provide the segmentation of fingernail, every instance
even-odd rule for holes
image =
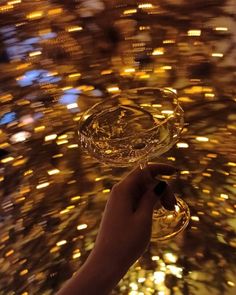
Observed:
[[[175,210],[175,205],[177,205],[177,202],[175,196],[174,198],[174,194],[171,199],[170,201],[170,199],[168,200],[164,195],[161,199],[161,203],[163,207],[167,210],[171,211]]]
[[[161,181],[155,186],[154,190],[155,194],[159,196],[164,192],[167,186],[167,183],[165,181]]]

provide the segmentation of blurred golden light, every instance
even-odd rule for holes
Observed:
[[[54,175],[60,173],[60,170],[58,169],[51,169],[53,170],[49,170],[46,172],[50,175]]]
[[[57,138],[57,134],[50,134],[46,136],[45,136],[44,140],[46,141],[50,141],[56,139]]]
[[[28,273],[28,269],[25,269],[21,271],[20,274],[22,276]]]
[[[36,189],[41,189],[46,187],[50,185],[50,183],[48,182],[43,182],[45,183],[38,184],[36,187]]]
[[[188,36],[201,36],[201,30],[197,29],[198,30],[190,30],[187,32]]]
[[[198,216],[191,216],[191,219],[194,221],[199,221],[200,220]]]
[[[129,14],[133,14],[137,12],[137,9],[130,9],[126,10],[122,13],[125,15]]]
[[[42,52],[40,51],[36,51],[29,53],[29,56],[32,57],[37,56],[42,54]]]
[[[82,196],[75,196],[71,198],[71,201],[76,201],[82,198],[80,197]]]
[[[167,260],[167,262],[176,263],[177,259],[177,256],[172,253],[168,252],[170,253],[165,253],[164,256],[165,260]]]
[[[212,53],[211,56],[214,57],[223,57],[225,55],[222,53]]]
[[[76,103],[72,103],[67,105],[67,109],[69,109],[78,108],[78,104]]]
[[[166,44],[171,44],[175,43],[175,40],[168,39],[170,40],[166,39],[168,40],[163,40],[163,42],[161,43]]]
[[[57,145],[61,145],[69,143],[68,142],[68,140],[57,140],[56,143]]]
[[[5,257],[7,257],[11,256],[14,252],[14,250],[12,249],[8,251],[5,255]]]
[[[224,193],[220,194],[220,198],[224,199],[228,199],[230,197],[226,194],[222,194]]]
[[[59,247],[66,244],[68,242],[66,240],[62,240],[58,242],[55,244]]]
[[[6,4],[8,5],[4,5],[0,6],[0,11],[2,12],[13,9],[15,7],[12,5]]]
[[[186,174],[190,174],[190,171],[186,170],[184,170],[180,172],[180,174],[185,175]]]
[[[7,163],[14,160],[14,158],[10,156],[5,158],[4,158],[0,161],[3,163]]]
[[[142,3],[144,4],[140,4],[139,3],[138,8],[143,9],[149,9],[153,7],[154,6],[150,3]]]
[[[62,11],[62,8],[53,8],[55,9],[51,9],[48,11],[48,15],[51,15],[49,16],[58,14],[62,13],[63,9]]]
[[[11,0],[13,1],[8,1],[7,3],[8,5],[12,5],[21,3],[21,0]]]
[[[103,189],[103,191],[101,192],[105,193],[109,193],[110,191],[110,189]]]
[[[41,18],[43,15],[43,11],[36,11],[34,12],[33,12],[27,15],[26,18],[29,19],[34,19]]]
[[[227,166],[236,167],[236,163],[234,162],[229,162],[228,161]]]
[[[153,50],[152,55],[156,56],[161,55],[163,55],[165,50],[165,49],[161,47],[159,48],[154,49],[154,52]]]
[[[232,287],[236,286],[235,285],[235,283],[231,281],[227,281],[227,284]]]
[[[76,259],[80,257],[81,255],[81,253],[79,252],[75,253],[74,253],[72,257],[74,258],[72,259]]]
[[[29,138],[32,135],[29,132],[25,131],[20,131],[20,132],[13,134],[10,138],[11,142],[13,143],[17,143],[22,142]]]
[[[178,144],[177,142],[177,147],[180,148],[188,148],[189,147],[188,143],[183,142],[179,142]]]
[[[81,74],[79,73],[75,73],[71,74],[67,77],[72,78],[77,78],[81,77]]]
[[[77,226],[77,230],[82,230],[87,228],[89,226],[86,224],[81,224]]]
[[[161,271],[155,271],[153,275],[154,279],[154,281],[157,285],[158,284],[164,283],[165,279],[165,273]]]
[[[108,87],[107,90],[109,93],[115,93],[120,91],[119,87],[118,86],[114,86],[112,87]]]
[[[45,130],[45,126],[42,125],[42,126],[35,127],[34,130],[36,133],[39,132],[41,132]]]
[[[69,28],[68,27],[68,32],[72,32],[81,31],[84,29],[80,26],[74,26]]]
[[[68,146],[68,148],[73,149],[74,148],[78,148],[80,146],[77,144],[72,144]]]
[[[196,140],[202,142],[208,142],[209,140],[209,138],[201,136],[196,137]]]
[[[215,30],[218,31],[228,31],[228,28],[226,27],[215,27]]]

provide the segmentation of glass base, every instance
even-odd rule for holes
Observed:
[[[169,239],[175,236],[186,228],[189,222],[190,218],[190,212],[188,206],[182,199],[178,198],[176,198],[177,202],[177,205],[175,205],[175,210],[173,211],[169,211],[163,208],[162,208],[158,210],[154,210],[153,217],[152,231],[151,242],[162,241]]]

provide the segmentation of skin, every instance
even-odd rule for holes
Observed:
[[[175,200],[172,192],[168,186],[159,196],[153,191],[159,180],[155,178],[159,175],[173,175],[177,170],[172,166],[161,164],[149,165],[143,169],[137,168],[130,173],[121,181],[117,184],[113,186],[110,196],[107,202],[94,248],[85,263],[79,270],[65,285],[56,295],[108,295],[125,274],[133,263],[143,254],[149,243],[151,235],[152,219],[153,209],[161,207],[161,202],[173,207]]]

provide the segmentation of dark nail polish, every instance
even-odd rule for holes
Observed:
[[[161,203],[163,207],[167,210],[171,211],[175,210],[175,205],[177,205],[177,203],[175,198],[173,195],[173,198],[168,200],[167,197],[166,199],[164,195],[161,199]]]
[[[167,186],[167,183],[165,181],[161,181],[155,186],[154,190],[155,194],[159,196],[164,192]]]

